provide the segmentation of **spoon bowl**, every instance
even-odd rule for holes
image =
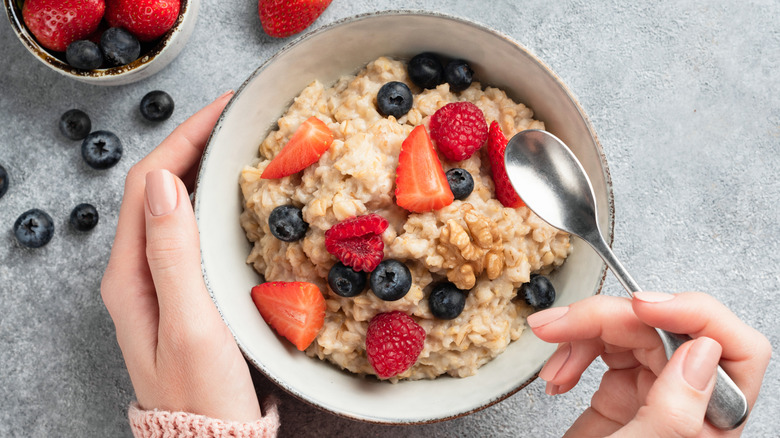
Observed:
[[[569,148],[559,139],[549,132],[538,130],[525,130],[510,138],[505,151],[505,166],[510,182],[528,207],[542,219],[557,228],[575,235],[587,242],[602,258],[630,295],[642,290],[616,257],[604,239],[597,223],[597,213],[592,186],[583,167]],[[716,382],[706,413],[706,418],[716,427],[726,430],[734,429],[744,422],[748,413],[747,400],[742,392],[722,368],[718,366]],[[666,355],[669,359],[680,345],[691,339],[688,335],[672,333],[656,328],[664,346]]]

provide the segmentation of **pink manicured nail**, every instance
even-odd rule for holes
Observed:
[[[536,328],[548,324],[561,318],[569,311],[569,306],[563,307],[556,307],[540,311],[532,314],[527,317],[527,322],[531,328]]]
[[[217,98],[216,100],[219,100],[229,96],[232,96],[234,93],[234,89],[233,91],[232,89],[227,91]]]
[[[551,396],[558,395],[560,392],[560,386],[551,383],[547,383],[545,390],[546,394]]]
[[[177,207],[177,189],[176,184],[172,175],[168,170],[161,169],[148,172],[146,175],[146,193],[149,206],[152,215],[157,216],[162,216],[170,213]]]
[[[644,291],[640,292],[634,292],[633,297],[640,301],[651,303],[658,303],[667,301],[671,300],[675,297],[674,295],[660,292],[651,292]]]
[[[567,343],[561,345],[551,357],[545,365],[539,375],[540,378],[548,382],[554,379],[565,364],[570,356],[572,349],[571,344],[567,342]]]
[[[722,348],[718,342],[712,339],[706,337],[702,337],[695,340],[686,355],[683,365],[683,377],[691,386],[698,390],[704,390],[712,378],[716,367],[721,357]]]

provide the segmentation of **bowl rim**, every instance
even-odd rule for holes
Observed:
[[[500,31],[466,18],[434,11],[415,9],[391,9],[386,10],[362,13],[342,18],[317,28],[309,30],[292,40],[259,65],[237,89],[221,113],[209,137],[198,165],[192,199],[196,221],[200,218],[200,206],[198,192],[207,158],[214,150],[214,139],[222,129],[226,117],[232,107],[245,88],[270,65],[278,58],[293,48],[320,33],[342,25],[382,16],[425,16],[455,21],[493,34],[520,49],[542,68],[565,92],[566,96],[576,109],[593,141],[601,162],[605,181],[607,200],[607,229],[603,230],[608,245],[612,246],[614,235],[615,211],[611,175],[603,148],[589,117],[573,92],[551,68],[527,47]],[[344,412],[337,412],[315,403],[285,384],[268,371],[265,366],[255,359],[244,354],[245,359],[253,365],[262,375],[284,391],[299,400],[317,409],[342,418],[378,425],[418,425],[438,423],[467,416],[490,407],[512,396],[533,382],[538,376],[540,369],[526,380],[510,390],[500,394],[484,404],[469,410],[454,415],[418,421],[384,421],[352,415]],[[201,255],[201,266],[205,284],[210,296],[228,329],[234,333],[217,300],[206,271],[202,252]],[[603,263],[601,270],[600,279],[594,295],[601,294],[606,278],[608,267]],[[234,339],[242,352],[247,351],[242,342],[234,334]]]
[[[91,70],[80,70],[75,68],[53,55],[46,49],[42,47],[27,28],[22,17],[22,11],[17,4],[17,0],[3,0],[5,10],[14,33],[23,44],[27,50],[48,67],[64,75],[83,81],[98,83],[111,79],[126,77],[133,73],[144,70],[171,46],[171,42],[179,35],[193,3],[200,0],[181,0],[179,15],[173,25],[157,42],[148,52],[140,54],[139,58],[128,64],[120,66]]]

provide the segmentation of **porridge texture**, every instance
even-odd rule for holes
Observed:
[[[415,365],[392,379],[429,379],[445,374],[461,377],[475,374],[478,368],[504,351],[524,330],[526,316],[534,310],[516,296],[516,289],[534,273],[546,274],[563,263],[570,251],[569,236],[547,225],[527,208],[505,208],[496,198],[485,150],[480,151],[456,164],[439,155],[444,170],[459,166],[474,176],[474,190],[468,197],[433,212],[410,213],[394,203],[394,186],[401,143],[416,125],[426,125],[435,111],[449,102],[470,101],[482,110],[488,123],[496,120],[508,138],[523,129],[544,129],[543,123],[533,119],[531,109],[513,101],[500,89],[482,86],[476,81],[466,90],[453,94],[446,83],[425,91],[411,84],[403,61],[380,57],[355,75],[343,77],[329,88],[316,80],[303,90],[259,147],[259,160],[241,171],[240,184],[245,204],[240,222],[253,246],[247,261],[268,281],[307,281],[318,285],[326,300],[325,324],[306,353],[358,374],[376,375],[365,355],[365,336],[369,321],[378,313],[399,310],[413,317],[426,332],[425,345]],[[326,280],[330,268],[338,261],[325,247],[325,231],[342,220],[375,212],[390,222],[382,235],[385,257],[403,262],[412,273],[412,287],[399,301],[383,301],[369,291],[348,299],[331,291]],[[293,175],[278,179],[260,179],[261,173],[305,119],[315,116],[328,125],[335,140],[317,163]],[[468,292],[464,311],[452,321],[433,317],[426,297],[434,283],[447,280]],[[299,207],[309,228],[302,240],[286,243],[271,235],[267,219],[274,208],[287,203]],[[399,119],[377,112],[376,95],[382,85],[393,80],[406,83],[415,93],[412,109]]]

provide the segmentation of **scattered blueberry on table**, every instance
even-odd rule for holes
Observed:
[[[411,91],[407,85],[402,82],[395,81],[384,84],[377,93],[377,106],[379,110],[383,115],[387,116],[391,115],[397,119],[403,116],[412,108],[413,102],[413,97]]]
[[[91,132],[91,121],[88,115],[83,111],[76,109],[71,109],[62,114],[59,123],[59,130],[64,136],[72,140],[82,140]]]
[[[460,290],[452,282],[441,282],[434,286],[429,296],[429,307],[433,315],[438,318],[448,320],[453,319],[461,314],[465,306],[467,291]]]
[[[345,265],[341,262],[337,262],[329,271],[328,276],[328,283],[331,289],[338,295],[344,297],[353,297],[358,295],[366,289],[368,274],[363,271],[356,271],[351,267]]]
[[[93,229],[97,224],[99,220],[99,215],[97,209],[92,205],[87,203],[83,203],[76,206],[72,211],[69,218],[71,224],[77,231],[88,231]]]
[[[556,297],[556,293],[552,284],[548,278],[541,275],[535,274],[530,277],[529,282],[522,285],[519,290],[519,294],[531,306],[538,310],[545,309],[551,307]]]
[[[90,167],[100,170],[108,169],[118,163],[122,156],[123,148],[120,139],[113,133],[109,131],[101,130],[90,133],[83,141],[82,146],[82,156],[84,160]]]
[[[158,90],[147,93],[142,99],[140,105],[140,111],[143,117],[149,121],[158,122],[166,120],[171,116],[174,110],[174,100],[168,93]]]
[[[371,289],[377,297],[385,301],[395,301],[404,297],[411,287],[412,281],[411,273],[406,265],[397,260],[387,259],[379,263],[375,270],[371,273],[370,280]]]
[[[462,200],[468,197],[474,189],[474,181],[472,176],[467,170],[460,168],[452,168],[445,173],[448,182],[455,199]]]
[[[275,208],[269,216],[269,227],[272,234],[280,240],[287,242],[293,242],[303,238],[309,226],[304,220],[302,216],[302,210],[292,205],[283,205]]]
[[[23,213],[18,217],[13,226],[13,231],[18,242],[22,245],[29,248],[39,248],[47,244],[52,239],[55,229],[53,220],[49,214],[42,210],[35,208]]]

